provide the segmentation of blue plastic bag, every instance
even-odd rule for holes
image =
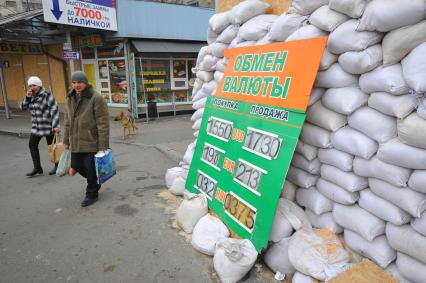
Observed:
[[[100,184],[104,183],[109,179],[116,174],[114,155],[112,149],[108,149],[105,153],[106,154],[96,154],[94,158],[95,158],[95,163],[97,179],[97,183]]]
[[[71,158],[71,154],[69,150],[64,149],[61,155],[58,166],[56,171],[56,175],[58,176],[62,176],[66,175],[70,168]]]

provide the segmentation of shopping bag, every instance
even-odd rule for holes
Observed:
[[[71,154],[69,150],[65,149],[64,149],[60,158],[56,173],[57,176],[62,176],[66,175],[70,167],[71,163]]]
[[[112,149],[109,149],[104,152],[97,153],[94,158],[95,158],[95,164],[97,179],[97,184],[101,184],[105,182],[109,179],[116,174],[114,155]]]
[[[63,142],[60,141],[60,138],[58,134],[55,134],[55,135],[52,142],[48,147],[49,151],[50,159],[52,163],[58,163],[61,157],[64,147]]]

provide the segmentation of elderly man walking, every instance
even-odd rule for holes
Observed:
[[[86,195],[81,204],[82,208],[88,206],[97,201],[98,197],[98,192],[101,186],[97,183],[96,168],[95,170],[94,156],[97,152],[109,149],[109,118],[107,105],[103,98],[98,94],[88,82],[87,75],[81,71],[76,71],[71,75],[73,89],[67,96],[67,103],[64,126],[64,145],[71,150],[71,167],[77,171],[82,176],[87,179]]]

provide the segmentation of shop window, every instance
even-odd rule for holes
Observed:
[[[173,95],[171,91],[170,80],[170,60],[146,59],[142,59],[140,67],[136,66],[137,73],[136,76],[137,81],[138,101],[140,103],[146,103],[146,101],[155,101],[159,103],[172,103],[173,99]]]
[[[120,57],[124,57],[124,42],[120,41],[115,41],[111,42],[107,42],[103,47],[98,47],[97,51],[98,53],[98,58],[107,58]]]
[[[106,102],[111,104],[126,105],[128,104],[128,87],[126,79],[126,64],[124,59],[113,59],[109,60],[98,60],[99,76],[99,84],[101,95],[105,98]]]
[[[176,103],[183,102],[188,102],[188,91],[184,90],[182,91],[177,91],[174,93],[175,97],[175,101]]]
[[[188,74],[186,60],[172,60],[172,89],[187,89],[188,87]]]
[[[82,48],[81,51],[82,59],[95,59],[95,49],[93,48]]]

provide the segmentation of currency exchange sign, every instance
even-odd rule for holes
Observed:
[[[285,179],[304,121],[311,90],[326,42],[326,38],[310,39],[257,46],[228,49],[225,54],[229,61],[215,95],[207,99],[196,147],[186,184],[186,189],[192,192],[205,194],[208,198],[209,206],[239,237],[250,239],[259,252],[267,246],[268,240],[278,201]]]

